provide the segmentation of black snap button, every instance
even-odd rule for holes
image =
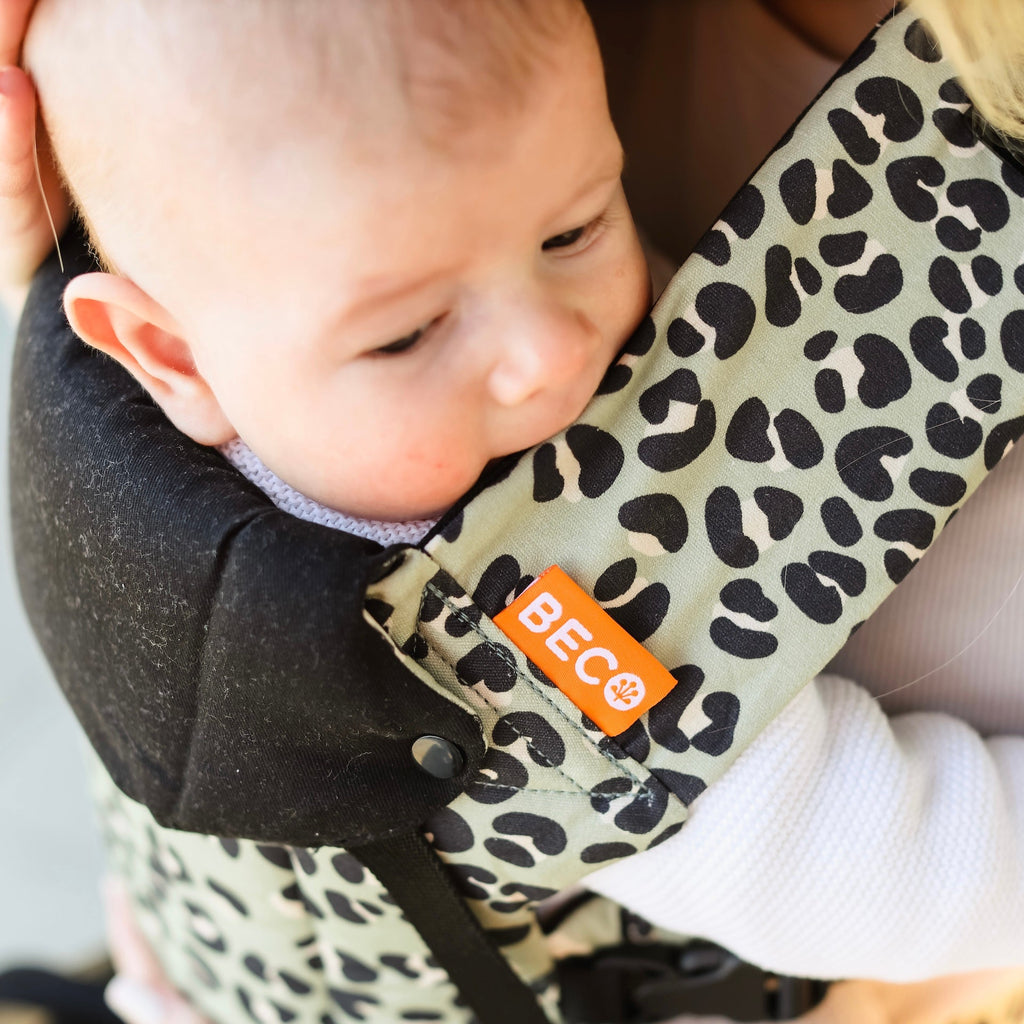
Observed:
[[[419,767],[427,773],[439,779],[449,779],[459,774],[464,766],[464,756],[461,750],[451,741],[435,735],[424,735],[416,739],[412,745],[412,755]]]

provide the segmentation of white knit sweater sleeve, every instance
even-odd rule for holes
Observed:
[[[691,819],[676,836],[650,851],[600,870],[585,883],[660,925],[684,934],[705,937],[768,969],[803,977],[865,977],[901,981],[984,968],[1024,964],[1024,737],[983,739],[962,721],[937,712],[915,712],[887,719],[868,692],[846,679],[823,675],[805,688],[720,779],[693,803]]]

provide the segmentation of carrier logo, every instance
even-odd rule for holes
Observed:
[[[610,736],[619,735],[669,692],[677,682],[666,669],[557,566],[552,566],[539,576],[523,594],[494,618],[495,623],[524,654],[532,660],[580,710]]]

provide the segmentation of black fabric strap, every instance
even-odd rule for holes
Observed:
[[[550,1024],[529,987],[516,975],[467,905],[444,866],[421,834],[413,832],[350,849],[386,888],[429,947],[481,1024]]]

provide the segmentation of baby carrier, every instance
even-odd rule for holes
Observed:
[[[215,1021],[654,1021],[685,1010],[784,1019],[814,1003],[814,987],[739,967],[709,1004],[697,982],[727,972],[729,956],[711,946],[665,936],[600,898],[579,895],[538,921],[536,906],[597,868],[665,841],[685,826],[688,810],[910,570],[946,522],[1024,430],[1024,171],[987,131],[919,22],[900,13],[870,36],[722,214],[624,349],[580,419],[558,436],[495,467],[420,545],[388,548],[283,515],[217,455],[180,436],[132,381],[72,337],[58,310],[64,279],[52,261],[38,276],[22,322],[16,359],[11,461],[13,518],[21,591],[40,642],[101,763],[96,782],[113,865],[129,879],[142,921],[175,984]],[[583,590],[582,612],[547,650],[565,663],[568,682],[505,634],[556,624],[553,573],[526,588],[552,564]],[[616,674],[604,624],[580,630],[598,606],[662,667]],[[80,238],[68,273],[90,267]]]

